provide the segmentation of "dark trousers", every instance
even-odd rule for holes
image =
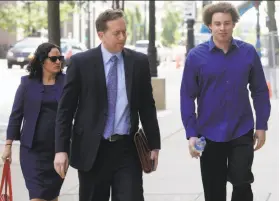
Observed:
[[[87,172],[82,171],[78,171],[80,187],[79,192],[79,201],[109,201],[111,191],[112,201],[144,201],[143,193],[142,180],[142,171],[139,159],[137,153],[136,149],[130,137],[125,137],[127,138],[112,142],[111,142],[102,139],[99,149],[97,157],[91,170]]]
[[[254,156],[253,137],[253,129],[246,134],[240,137],[229,142],[214,142],[207,139],[207,143],[204,151],[200,159],[202,180],[203,184],[204,190],[205,201],[226,201],[226,185],[228,180],[233,186],[232,201],[253,201],[253,194],[251,188],[251,183],[255,180],[251,171]]]

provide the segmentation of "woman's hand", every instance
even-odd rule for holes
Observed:
[[[12,148],[11,147],[13,146],[9,145],[5,145],[4,150],[2,155],[2,159],[4,163],[6,160],[9,160],[10,164],[12,161]]]

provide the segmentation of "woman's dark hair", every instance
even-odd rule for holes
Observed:
[[[48,58],[48,55],[51,50],[51,49],[56,48],[61,52],[61,50],[57,45],[47,42],[45,43],[43,43],[37,47],[36,51],[35,51],[33,59],[30,62],[27,67],[27,71],[29,72],[29,78],[32,79],[39,79],[40,81],[42,80],[43,70],[43,65],[44,61]],[[57,74],[61,74],[63,72],[61,71]]]

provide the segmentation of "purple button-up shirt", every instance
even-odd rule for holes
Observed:
[[[212,141],[221,142],[226,142],[239,137],[245,134],[250,130],[254,128],[254,120],[249,98],[248,83],[256,114],[256,122],[255,129],[266,130],[271,108],[270,104],[268,88],[266,82],[260,59],[254,47],[246,42],[233,39],[232,44],[227,54],[224,54],[222,50],[218,49],[212,39],[199,45],[191,50],[188,54],[185,64],[181,86],[181,113],[182,121],[186,131],[187,138],[199,136],[204,136]],[[195,99],[197,99],[197,115],[195,109]]]

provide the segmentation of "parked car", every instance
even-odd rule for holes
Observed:
[[[24,68],[25,65],[29,63],[29,62],[33,57],[33,55],[37,47],[42,43],[47,41],[47,39],[46,38],[34,37],[28,37],[21,40],[19,41],[15,44],[8,50],[6,58],[7,60],[7,65],[9,69],[11,69],[13,65],[20,65],[21,68]]]
[[[69,63],[70,57],[75,54],[79,52],[82,52],[87,50],[88,49],[84,44],[72,39],[61,39],[61,43],[60,48],[61,46],[62,55],[64,56],[65,60],[64,64],[65,64],[66,67]]]
[[[133,45],[126,45],[123,47],[133,50],[135,50],[135,46]]]
[[[21,40],[19,41],[11,47],[8,51],[6,56],[8,68],[11,69],[13,65],[20,65],[22,69],[25,65],[29,63],[32,58],[34,57],[34,53],[38,46],[43,43],[48,41],[48,39],[47,38],[35,37],[28,37]],[[61,46],[62,55],[66,58],[65,59],[64,65],[67,65],[71,56],[79,52],[81,52],[87,50],[87,49],[84,44],[72,39],[66,39],[62,38],[60,46]]]
[[[155,46],[157,50],[157,65],[158,65],[164,61],[167,61],[170,57],[171,59],[171,51],[167,48],[162,45],[159,41],[155,41]],[[142,52],[140,53],[148,54],[148,50],[149,40],[137,40],[135,44],[135,51]]]

